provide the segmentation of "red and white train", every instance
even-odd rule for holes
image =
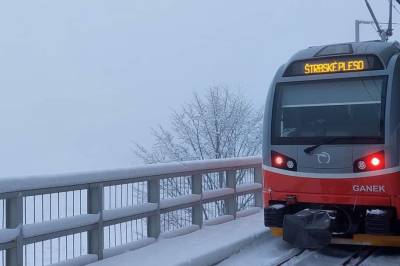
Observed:
[[[271,227],[276,234],[282,233],[284,239],[300,247],[319,247],[332,243],[353,243],[395,246],[400,246],[400,45],[396,42],[371,41],[352,43],[338,44],[308,48],[297,53],[284,65],[279,68],[269,90],[265,109],[263,141],[264,213],[265,225]]]

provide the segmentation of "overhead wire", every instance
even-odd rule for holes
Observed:
[[[395,11],[398,15],[400,15],[400,11],[395,4],[396,3],[392,3],[392,6]],[[396,27],[397,29],[397,23],[393,23],[392,28],[393,26],[393,31]],[[396,2],[400,4],[400,0],[396,0]],[[389,2],[390,4],[390,0],[386,0]]]
[[[395,4],[392,4],[393,9],[400,15],[400,11],[396,6]],[[390,4],[390,1],[388,0],[389,2]],[[400,5],[400,2],[398,2],[399,3]]]
[[[395,4],[392,4],[393,9],[400,15],[400,11],[396,6]],[[375,27],[377,26],[372,23],[368,23],[375,31],[377,31],[379,30]],[[398,24],[399,23],[393,23],[392,26],[393,29],[397,28]],[[400,4],[400,0],[396,0],[396,2]],[[385,23],[378,23],[381,24],[387,24]],[[386,0],[389,2],[390,4],[390,0]]]

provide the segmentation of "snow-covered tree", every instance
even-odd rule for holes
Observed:
[[[193,94],[193,99],[179,110],[173,112],[171,119],[171,129],[168,130],[161,126],[152,130],[152,134],[156,140],[151,150],[149,150],[137,143],[135,153],[146,163],[152,163],[176,161],[227,158],[245,156],[250,156],[260,154],[262,136],[261,132],[262,128],[262,114],[261,109],[255,108],[253,104],[249,101],[243,93],[233,92],[223,87],[213,87],[208,89],[205,95],[201,97],[197,94]]]
[[[192,100],[173,112],[169,131],[163,125],[151,130],[155,141],[150,151],[141,145],[136,144],[135,154],[146,163],[212,159],[227,158],[257,155],[261,153],[262,131],[262,108],[255,108],[251,101],[242,93],[232,91],[225,87],[210,87],[203,96],[194,93]],[[170,178],[161,181],[161,192],[164,196],[173,197],[190,193],[190,177],[182,183],[182,179],[176,178]],[[203,189],[208,190],[216,189],[224,186],[225,180],[224,172],[204,175]],[[163,219],[162,224],[176,228],[187,222],[181,218],[190,216],[185,213],[177,215],[168,215],[167,220]],[[220,202],[203,210],[206,218],[223,214],[224,210],[224,203]],[[250,175],[248,171],[239,171],[237,178],[239,184],[245,182]],[[241,209],[254,199],[251,195],[238,200],[239,209]]]

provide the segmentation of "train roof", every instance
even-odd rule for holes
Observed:
[[[371,41],[366,41],[364,42],[343,43],[327,45],[319,46],[313,46],[306,49],[300,51],[293,56],[291,58],[288,63],[289,64],[295,61],[310,59],[314,59],[326,57],[331,57],[343,55],[366,55],[368,54],[377,55],[386,66],[391,57],[395,54],[400,52],[400,45],[397,41],[393,42]]]

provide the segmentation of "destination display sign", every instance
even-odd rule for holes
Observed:
[[[324,74],[328,74],[349,72],[366,71],[383,69],[383,66],[379,58],[373,55],[366,55],[364,56],[351,56],[327,58],[312,59],[308,60],[297,61],[291,64],[287,69],[284,74],[284,76],[295,76]]]
[[[342,60],[323,63],[305,63],[304,66],[304,73],[305,75],[312,74],[318,74],[331,73],[342,72],[357,71],[361,71],[365,70],[365,66],[366,64],[364,60],[360,59],[361,60],[354,60],[340,61]]]

